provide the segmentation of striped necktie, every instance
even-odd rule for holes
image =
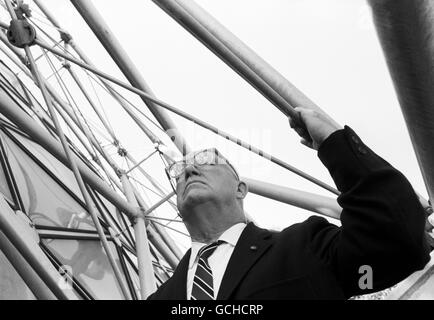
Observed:
[[[208,263],[208,259],[213,253],[220,244],[225,242],[220,240],[219,241],[212,243],[201,248],[198,253],[199,259],[194,278],[191,296],[191,300],[214,300],[213,280],[212,271]]]

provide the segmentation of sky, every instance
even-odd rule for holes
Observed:
[[[338,122],[352,127],[368,146],[405,174],[417,191],[427,198],[427,194],[395,92],[372,21],[369,7],[364,0],[271,0],[267,1],[251,0],[200,0],[199,4]],[[333,185],[332,179],[314,151],[300,144],[298,135],[290,129],[287,118],[267,100],[151,1],[135,0],[118,1],[110,0],[93,0],[94,4],[157,97],[197,117],[258,147],[321,180]],[[173,119],[193,150],[216,146],[237,168],[241,175],[275,184],[332,197],[332,194],[257,156],[229,143],[173,114]],[[125,79],[70,2],[65,0],[43,0],[45,4],[99,69],[120,79]],[[244,203],[245,209],[261,227],[279,229],[304,220],[313,213],[249,193]],[[113,103],[102,98],[105,112],[121,142],[140,160],[152,151],[152,146]],[[164,171],[152,173],[164,181]],[[144,107],[140,100],[128,95],[138,105]],[[147,169],[152,170],[155,159],[149,162]],[[180,238],[183,248],[189,245]],[[35,18],[42,18],[35,12]]]

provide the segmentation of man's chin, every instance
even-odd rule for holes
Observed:
[[[188,210],[197,206],[205,203],[209,201],[212,195],[209,194],[209,192],[197,188],[192,189],[187,191],[184,195],[182,201],[181,207]]]

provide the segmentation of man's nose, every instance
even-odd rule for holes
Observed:
[[[199,175],[200,173],[196,166],[193,164],[188,164],[187,166],[186,164],[184,175],[185,173],[185,180],[186,180],[191,176],[195,175]]]

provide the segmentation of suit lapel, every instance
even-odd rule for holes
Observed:
[[[271,232],[267,230],[256,227],[253,223],[249,223],[241,235],[236,245],[233,253],[228,263],[220,288],[217,298],[219,300],[227,300],[239,283],[254,264],[266,251],[272,243],[271,238]]]

